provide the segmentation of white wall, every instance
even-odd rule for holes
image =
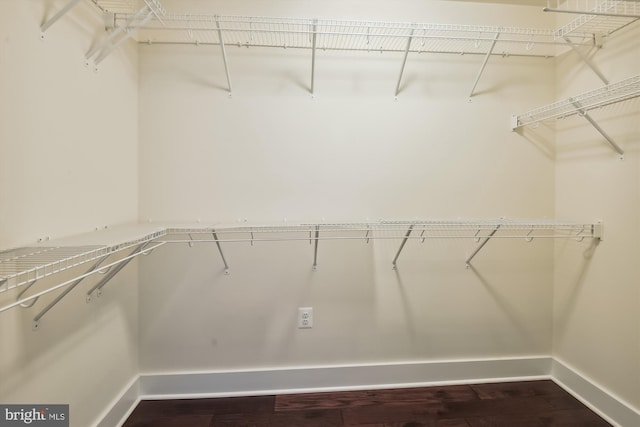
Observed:
[[[137,220],[137,98],[137,51],[134,44],[125,46],[102,63],[98,73],[84,67],[84,54],[102,31],[102,18],[89,2],[82,2],[47,32],[45,41],[40,40],[40,24],[68,2],[64,1],[19,1],[1,0],[0,5],[0,249],[33,244],[43,236],[57,237],[89,231],[96,227]],[[119,274],[105,289],[105,296],[89,305],[84,302],[84,294],[95,278],[80,286],[43,318],[38,333],[31,330],[32,319],[52,298],[43,298],[31,309],[15,308],[0,314],[0,401],[4,403],[67,403],[71,405],[71,426],[82,427],[90,426],[138,372],[137,340],[137,271],[132,265]],[[0,293],[0,306],[16,299],[16,292]],[[63,274],[36,285],[37,290],[68,277]]]
[[[291,220],[339,220],[482,217],[551,218],[554,212],[554,163],[545,145],[536,144],[544,130],[526,133],[526,140],[509,129],[510,114],[553,101],[554,60],[523,58],[492,58],[471,103],[467,97],[483,59],[474,55],[410,55],[399,100],[393,98],[402,55],[317,53],[316,99],[309,97],[310,52],[227,48],[234,91],[229,99],[220,52],[216,47],[140,45],[140,220],[282,221],[285,217]],[[313,251],[308,242],[251,245],[222,245],[232,273],[225,277],[214,245],[164,247],[143,261],[141,272],[141,367],[142,373],[386,362],[393,361],[507,357],[550,354],[552,341],[552,246],[549,242],[493,241],[476,257],[476,271],[464,269],[464,260],[477,244],[469,241],[441,240],[407,244],[396,274],[390,267],[399,241],[319,243],[319,272],[311,272]],[[277,16],[312,16],[433,22],[512,24],[537,27],[553,26],[539,9],[510,7],[508,20],[499,6],[437,2],[352,2],[276,2],[193,2],[199,12]],[[307,332],[296,329],[295,317],[298,306],[314,306],[316,326]]]
[[[622,161],[595,129],[579,116],[558,121],[556,176],[556,217],[574,220],[582,219],[603,220],[605,225],[605,240],[597,248],[590,250],[587,244],[569,241],[559,243],[556,248],[555,294],[554,303],[554,356],[635,408],[640,410],[640,270],[638,263],[640,228],[640,104],[637,99],[592,112],[592,116],[611,137],[626,151]],[[601,49],[587,53],[612,83],[640,73],[640,47],[637,42],[640,30],[636,24],[619,33]],[[573,96],[604,85],[596,75],[574,55],[563,55],[558,62],[558,99]]]

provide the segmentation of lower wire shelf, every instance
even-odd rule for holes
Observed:
[[[318,242],[322,240],[399,240],[400,244],[392,263],[393,268],[397,268],[397,261],[407,241],[417,239],[473,239],[479,244],[465,262],[467,266],[480,250],[492,239],[507,238],[524,240],[570,238],[581,240],[585,238],[603,240],[603,223],[577,223],[548,220],[520,220],[498,219],[494,220],[387,220],[356,222],[332,222],[260,224],[251,225],[246,223],[166,225],[137,224],[89,233],[45,244],[0,251],[0,294],[16,288],[22,288],[14,301],[0,305],[0,312],[19,306],[28,308],[33,306],[41,296],[63,288],[62,292],[34,318],[34,329],[38,328],[38,321],[85,278],[100,272],[105,276],[87,292],[87,302],[93,294],[100,295],[102,287],[133,259],[140,255],[146,255],[156,248],[166,244],[177,243],[192,245],[199,242],[210,242],[216,244],[228,275],[229,268],[222,249],[222,243],[245,242],[271,242],[308,240],[314,247],[313,268],[317,267]],[[25,297],[26,291],[38,281],[66,271],[75,271],[83,265],[89,268],[60,283],[51,284],[39,292]],[[112,254],[116,259],[107,264]]]

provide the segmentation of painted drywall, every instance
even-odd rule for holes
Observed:
[[[61,1],[0,1],[0,250],[36,243],[38,238],[56,238],[126,221],[135,221],[137,217],[137,51],[135,45],[126,45],[102,63],[97,73],[84,65],[84,54],[102,31],[102,18],[90,2],[82,2],[47,31],[45,39],[40,39],[40,24],[69,2]],[[137,301],[136,270],[133,264],[120,273],[105,289],[104,296],[87,305],[84,294],[97,279],[88,279],[43,317],[38,332],[32,332],[32,320],[58,292],[42,298],[30,309],[15,308],[0,314],[0,402],[27,404],[70,404],[71,427],[92,426],[111,402],[138,372]],[[69,279],[69,272],[37,283],[28,294]],[[16,290],[0,293],[0,306],[16,300]]]
[[[571,220],[584,219],[604,221],[606,230],[604,242],[593,248],[588,242],[565,241],[557,244],[554,302],[554,356],[639,411],[640,407],[640,272],[638,264],[640,225],[640,103],[636,99],[591,112],[591,116],[625,151],[624,160],[620,160],[618,154],[610,148],[602,136],[580,116],[557,121],[556,216]],[[585,52],[611,83],[640,74],[640,47],[637,42],[640,30],[636,24],[611,37],[602,49]],[[568,54],[558,59],[558,99],[574,96],[599,87],[604,84],[576,55]]]
[[[554,138],[545,128],[526,133],[524,138],[509,129],[510,115],[532,105],[551,102],[555,96],[553,59],[492,57],[471,103],[467,97],[484,57],[480,55],[410,55],[398,100],[393,97],[402,58],[401,54],[318,52],[315,99],[309,95],[310,52],[279,49],[265,50],[227,47],[234,95],[229,97],[219,48],[214,46],[172,46],[140,45],[140,216],[142,221],[281,221],[440,218],[552,218],[554,210],[554,161],[541,136]],[[214,244],[165,246],[141,262],[141,373],[158,373],[429,360],[506,357],[550,354],[552,341],[552,245],[547,241],[502,240],[489,243],[474,261],[475,269],[465,269],[464,261],[478,243],[453,239],[408,242],[394,271],[390,268],[400,240],[319,242],[318,271],[312,272],[313,247],[309,242],[222,244],[231,272],[226,275]],[[511,7],[507,18],[503,6],[438,2],[374,2],[296,2],[192,2],[198,12],[263,15],[274,16],[312,16],[433,22],[512,24],[537,27],[552,26],[538,9]],[[312,306],[316,317],[313,330],[296,329],[296,313],[299,306]]]

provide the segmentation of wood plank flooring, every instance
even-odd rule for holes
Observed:
[[[123,427],[363,427],[604,427],[610,425],[550,380],[524,382],[397,389],[229,398],[141,401]]]

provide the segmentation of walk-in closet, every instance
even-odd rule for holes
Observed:
[[[76,427],[136,425],[409,426],[593,425],[569,411],[588,411],[607,426],[640,427],[640,1],[631,0],[0,0],[0,425],[23,425],[29,413],[59,416],[55,425]],[[346,394],[322,395],[330,418],[301,421],[290,413],[252,420],[199,412],[180,421],[163,419],[149,402],[191,400],[193,408],[220,407],[223,399],[274,396],[275,412],[302,410],[312,397],[325,392]],[[431,414],[364,416],[334,402],[351,398],[374,411],[406,399],[414,405],[418,389],[429,399],[443,397],[429,387],[453,387],[440,394],[474,400],[456,415],[446,416],[450,401]],[[499,408],[538,410],[537,423],[473,412],[482,399],[508,398]],[[130,421],[145,410],[151,421]]]

